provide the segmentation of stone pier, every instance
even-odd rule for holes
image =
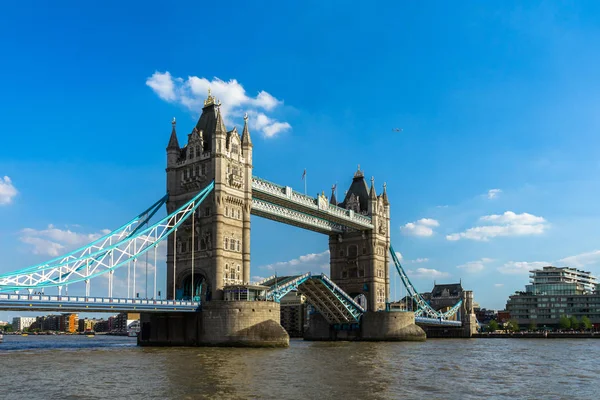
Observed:
[[[415,324],[414,314],[406,312],[391,312],[382,311],[378,312],[367,312],[362,315],[360,326],[353,328],[350,326],[345,329],[336,329],[336,326],[329,324],[321,314],[311,314],[309,327],[305,334],[304,339],[312,341],[426,341],[426,336],[425,331]]]
[[[238,347],[289,347],[289,336],[280,324],[280,308],[278,303],[263,301],[211,301],[205,305],[201,311],[194,313],[176,312],[154,313],[141,313],[141,331],[138,337],[138,345],[143,346],[215,346]]]

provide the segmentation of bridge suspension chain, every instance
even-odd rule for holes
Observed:
[[[47,287],[56,287],[61,288],[70,284],[88,280],[103,274],[108,273],[134,260],[134,275],[136,259],[151,249],[155,248],[191,216],[212,191],[214,187],[214,180],[193,198],[178,209],[147,228],[142,229],[144,224],[151,218],[166,201],[166,196],[145,212],[126,225],[116,230],[117,234],[109,234],[95,241],[83,248],[45,263],[0,276],[0,292],[24,289],[39,289]]]
[[[25,274],[29,272],[44,270],[48,269],[83,258],[95,252],[120,241],[129,236],[135,233],[154,216],[159,209],[166,203],[169,195],[165,195],[151,206],[128,222],[115,230],[97,239],[83,247],[79,248],[68,253],[45,262],[10,273],[0,274],[0,279],[6,277],[13,276],[16,274]]]
[[[416,302],[417,309],[415,312],[415,317],[425,316],[431,318],[446,319],[456,314],[462,304],[462,299],[449,310],[445,312],[441,312],[434,309],[429,304],[414,287],[404,270],[392,246],[390,244],[390,251],[392,259],[402,282],[407,291],[408,295],[412,298],[411,305]]]

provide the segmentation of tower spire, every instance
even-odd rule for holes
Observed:
[[[220,111],[220,107],[217,108],[217,112],[216,123],[215,132],[219,132],[226,135],[227,131]]]
[[[177,137],[176,130],[176,120],[174,117],[171,123],[172,123],[172,130],[169,142],[167,148],[167,150],[171,149],[175,149],[179,150],[180,148]]]
[[[207,107],[211,105],[215,104],[215,100],[214,96],[211,95],[211,90],[209,86],[208,91],[208,95],[206,100],[204,100],[204,107]]]
[[[248,115],[249,114],[245,113],[244,118],[244,125],[242,135],[242,139],[241,141],[242,145],[250,145],[252,144],[248,127]]]
[[[383,188],[383,197],[384,205],[389,205],[389,202],[387,194],[387,185],[384,181]]]
[[[377,198],[374,183],[374,177],[371,177],[371,181],[370,196],[371,200],[376,200]]]
[[[337,188],[337,184],[334,184],[331,189],[332,191],[330,199],[330,204],[337,206],[337,201],[336,197],[335,192]]]

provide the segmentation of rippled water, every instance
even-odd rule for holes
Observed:
[[[289,349],[177,348],[139,348],[131,338],[100,336],[89,338],[82,336],[7,336],[0,346],[0,392],[12,399],[98,399],[102,398],[155,399],[236,398],[279,399],[337,399],[342,398],[391,399],[397,398],[408,399],[428,398],[437,399],[596,399],[600,398],[600,340],[501,339],[443,340],[429,340],[423,343],[392,343],[308,342],[293,340]]]

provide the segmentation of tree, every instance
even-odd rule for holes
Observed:
[[[491,320],[488,324],[486,330],[490,332],[494,332],[497,330],[498,330],[499,325],[498,324],[495,320]]]
[[[520,329],[519,325],[517,321],[513,319],[514,320],[510,320],[507,324],[507,329],[511,332],[516,332],[520,330]]]
[[[580,324],[579,323],[578,319],[574,316],[571,316],[570,320],[571,324],[571,328],[574,330],[576,330],[578,329]]]
[[[559,327],[564,330],[571,328],[571,320],[567,317],[565,315],[561,315],[559,322]]]
[[[592,324],[590,320],[587,316],[583,316],[581,319],[581,325],[583,329],[587,330],[591,330],[593,325]]]
[[[533,321],[529,324],[529,328],[527,328],[531,331],[537,331],[537,324]]]

